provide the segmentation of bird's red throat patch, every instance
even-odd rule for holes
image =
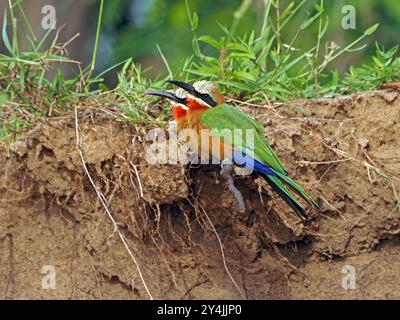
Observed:
[[[187,97],[187,102],[186,106],[192,111],[199,110],[209,109],[207,108],[209,107],[201,103],[196,100],[188,98]]]
[[[207,106],[193,99],[187,99],[187,103],[186,105],[190,111],[205,110],[209,109],[208,108]],[[172,108],[173,115],[176,120],[180,119],[185,116],[187,115],[187,110],[186,110],[179,106],[176,106]]]
[[[185,116],[186,114],[186,110],[181,107],[177,106],[178,107],[173,107],[172,110],[174,118],[177,120]]]

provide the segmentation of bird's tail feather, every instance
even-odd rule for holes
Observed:
[[[263,173],[262,175],[266,182],[271,186],[274,191],[278,193],[281,198],[290,206],[299,217],[301,219],[305,221],[307,217],[307,213],[297,201],[293,195],[280,180],[277,176],[273,176],[266,174]]]
[[[280,180],[294,192],[311,206],[314,206],[319,209],[319,206],[313,198],[303,189],[298,185],[289,177],[279,172],[274,171],[276,170],[270,169],[278,176]]]
[[[293,192],[303,199],[306,203],[319,209],[319,207],[315,200],[305,191],[290,178],[284,174],[276,171],[271,168],[262,165],[262,168],[258,168],[257,172],[258,170],[262,175],[263,177],[272,188],[276,192],[280,195],[283,200],[289,205],[302,220],[306,219],[308,214],[303,208],[292,193]]]

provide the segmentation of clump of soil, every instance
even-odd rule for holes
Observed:
[[[151,296],[160,299],[234,299],[244,297],[250,299],[357,298],[400,298],[400,282],[396,281],[400,262],[399,236],[400,230],[400,211],[394,209],[399,200],[400,188],[400,100],[396,91],[379,91],[345,97],[261,106],[243,106],[244,110],[252,115],[264,125],[267,136],[293,178],[318,200],[322,209],[314,213],[306,226],[299,222],[293,212],[260,181],[254,181],[248,177],[236,177],[235,181],[245,200],[247,212],[238,212],[236,199],[230,194],[215,165],[190,168],[180,165],[151,165],[146,162],[145,149],[148,142],[130,126],[101,114],[78,113],[79,125],[77,133],[75,117],[54,118],[39,124],[25,136],[0,152],[1,175],[0,196],[0,298],[61,299],[147,299]],[[349,265],[355,269],[355,289],[345,290],[344,278]],[[48,289],[45,282],[49,265],[55,270],[55,288]]]

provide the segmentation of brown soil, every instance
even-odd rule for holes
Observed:
[[[262,182],[239,176],[235,180],[244,197],[247,210],[243,213],[237,212],[235,198],[228,192],[217,167],[209,166],[188,169],[179,165],[148,165],[144,156],[146,143],[132,127],[99,114],[79,113],[79,132],[83,157],[98,192],[104,194],[111,214],[119,227],[115,229],[84,169],[76,143],[75,117],[54,118],[38,125],[23,138],[0,152],[1,175],[0,196],[0,298],[59,299],[149,299],[149,294],[158,299],[229,299],[241,297],[225,267],[218,238],[222,241],[227,268],[247,299],[287,299],[400,298],[400,281],[397,276],[400,265],[400,210],[394,210],[400,194],[400,99],[396,91],[379,91],[345,97],[267,106],[245,106],[244,110],[264,124],[270,141],[289,170],[291,176],[315,197],[322,206],[320,211],[312,213],[311,221],[304,225]],[[56,273],[56,289],[42,289],[42,268],[47,265],[54,266]],[[342,287],[342,268],[348,264],[355,268],[356,288],[347,290]],[[120,233],[137,263],[136,264],[121,240]]]

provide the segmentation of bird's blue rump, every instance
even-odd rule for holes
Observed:
[[[245,167],[252,170],[250,171],[256,176],[262,176],[264,179],[271,187],[296,213],[304,221],[307,217],[307,213],[302,207],[295,199],[293,195],[286,186],[287,186],[291,189],[298,195],[309,203],[309,199],[306,198],[299,187],[287,176],[283,177],[268,166],[263,164],[247,155],[238,153],[233,153],[233,162],[237,165],[241,167]]]
[[[256,174],[275,176],[277,176],[278,175],[267,166],[262,164],[258,161],[247,155],[236,152],[234,152],[233,157],[233,163],[238,166],[250,169],[250,171]]]

